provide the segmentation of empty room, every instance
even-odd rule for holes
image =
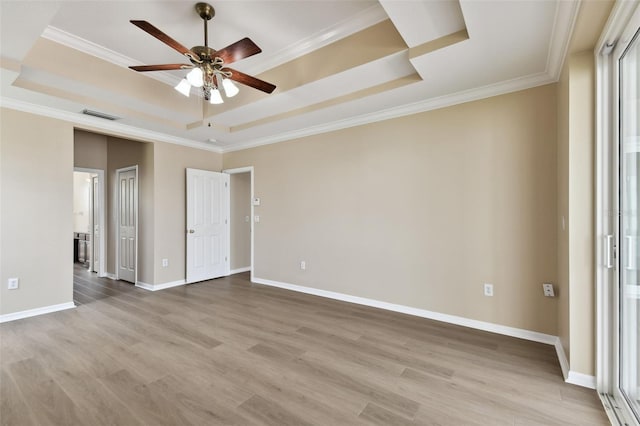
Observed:
[[[412,0],[30,1],[0,1],[0,425],[640,425],[640,0]]]

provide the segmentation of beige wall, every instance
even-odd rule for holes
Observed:
[[[231,216],[230,227],[230,243],[231,241],[230,266],[231,270],[250,267],[251,265],[251,172],[230,174],[230,212]]]
[[[76,129],[74,131],[74,167],[97,169],[106,171],[107,167],[107,136]]]
[[[115,274],[115,234],[108,232],[115,227],[116,169],[139,164],[139,262],[138,280],[148,284],[161,284],[178,281],[185,279],[185,246],[186,168],[196,168],[214,171],[220,171],[222,167],[222,158],[220,154],[177,145],[161,143],[144,143],[77,130],[76,135],[76,167],[97,167],[102,164],[107,168],[108,193],[107,206],[107,221],[108,242],[107,271]],[[165,258],[169,260],[169,266],[163,269],[161,261]]]
[[[595,66],[594,55],[591,50],[569,56],[570,87],[569,92],[570,101],[569,118],[569,216],[570,230],[569,239],[570,331],[572,351],[569,358],[571,370],[590,375],[595,375],[595,288],[594,265],[594,161],[595,139],[594,133],[595,123]]]
[[[4,314],[72,302],[73,220],[73,127],[69,123],[3,108],[1,109],[0,146],[0,284],[0,314]],[[20,277],[20,286],[18,290],[7,290],[6,284],[9,277]]]
[[[108,136],[107,141],[108,150],[107,185],[107,228],[113,230],[117,228],[117,193],[118,189],[116,169],[138,165],[138,267],[137,280],[147,283],[154,283],[154,277],[153,265],[154,219],[153,203],[154,197],[154,171],[153,152],[154,144],[137,142]],[[116,232],[109,232],[107,238],[107,271],[115,274]]]
[[[569,67],[565,66],[562,71],[560,79],[557,85],[558,114],[557,131],[557,207],[558,263],[558,279],[556,287],[558,302],[558,335],[566,356],[570,358],[569,307],[570,303],[569,282],[569,200],[568,196],[569,192],[568,160],[569,156]]]
[[[155,195],[154,199],[155,211],[155,233],[154,246],[155,268],[155,284],[161,284],[184,280],[186,276],[185,260],[186,256],[186,168],[193,168],[212,171],[222,171],[222,154],[176,145],[157,143],[155,147],[155,166],[154,179]],[[162,259],[169,259],[169,267],[162,268]]]
[[[255,196],[262,198],[254,213],[262,218],[255,226],[255,256],[254,273],[256,277],[338,292],[556,335],[557,300],[543,297],[541,283],[556,280],[556,87],[547,86],[396,119],[224,155],[224,168],[255,166]],[[495,297],[483,297],[482,288],[484,283],[494,283]],[[308,262],[306,272],[299,269],[300,260]]]

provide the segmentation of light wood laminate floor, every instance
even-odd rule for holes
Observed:
[[[0,424],[5,425],[189,425],[414,425],[608,425],[595,391],[564,384],[553,347],[409,316],[253,284],[245,274],[151,293],[128,284],[103,282],[83,272],[77,278],[81,304],[76,309],[0,324]]]

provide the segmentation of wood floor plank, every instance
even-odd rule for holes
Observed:
[[[274,426],[303,426],[310,425],[304,419],[293,414],[280,405],[263,397],[258,395],[254,395],[238,407],[241,411],[258,420],[262,424]]]
[[[81,268],[74,268],[74,299],[82,304],[76,309],[0,324],[0,425],[26,424],[219,425],[268,425],[272,424],[357,425],[603,425],[609,423],[595,392],[564,383],[554,347],[411,316],[251,283],[247,273],[152,293],[127,283],[101,278]]]
[[[35,425],[36,423],[32,416],[31,411],[23,399],[19,390],[11,376],[3,368],[0,372],[0,425],[7,426],[24,426]]]

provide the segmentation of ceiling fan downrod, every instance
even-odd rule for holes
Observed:
[[[195,9],[199,16],[203,19],[204,23],[204,46],[208,48],[208,21],[212,19],[215,15],[214,7],[207,3],[200,2],[195,4]]]

